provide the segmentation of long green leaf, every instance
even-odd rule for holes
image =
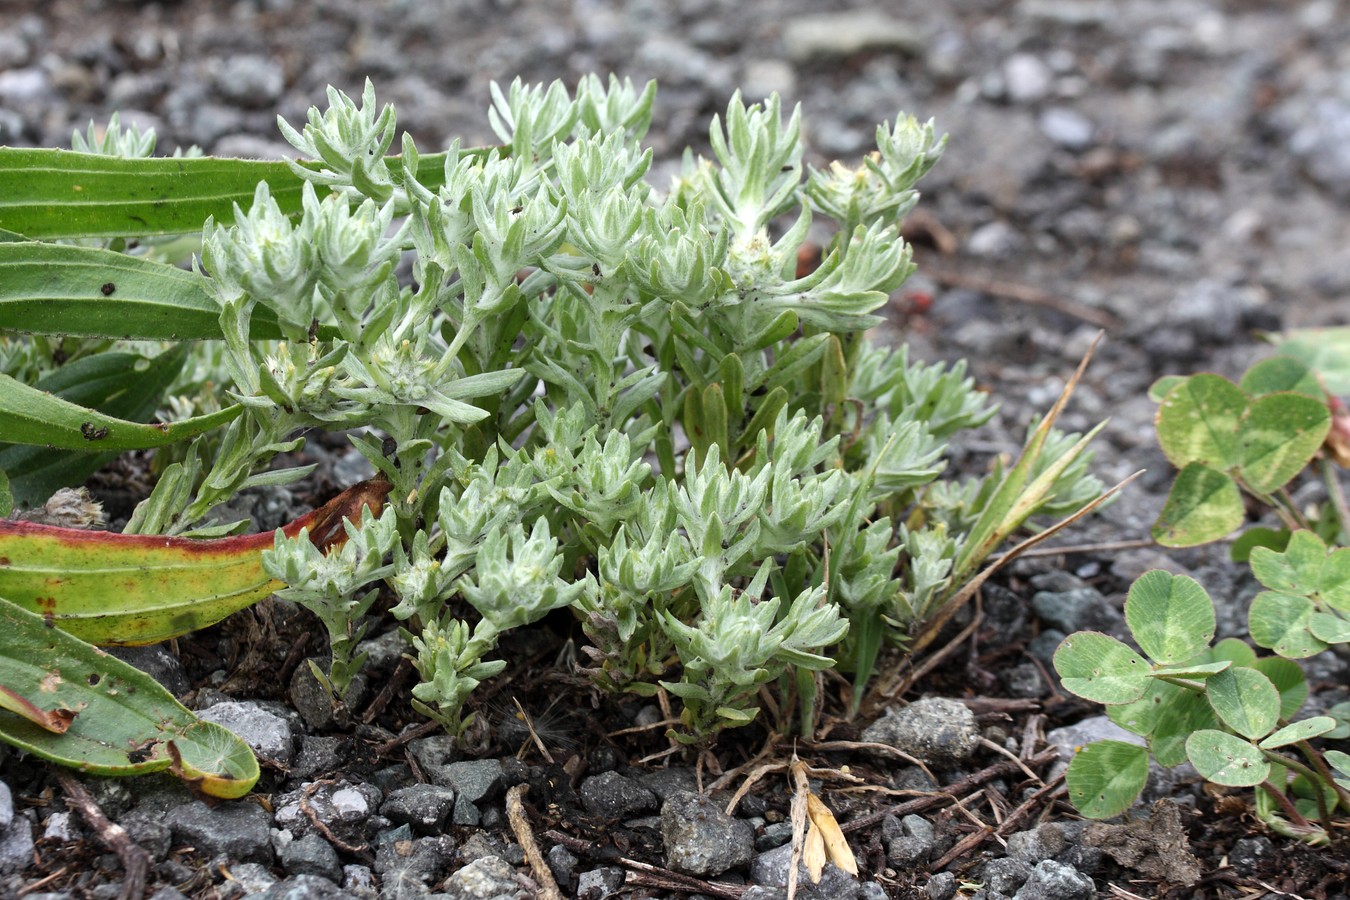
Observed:
[[[136,354],[116,351],[97,354],[72,361],[37,382],[36,387],[68,401],[115,417],[137,422],[147,421],[158,407],[167,388],[182,369],[189,345],[179,344],[151,359]],[[42,502],[60,488],[81,484],[91,474],[114,457],[115,452],[93,453],[68,450],[53,450],[43,446],[0,444],[0,468],[10,479],[14,502],[20,506],[32,506]]]
[[[0,620],[5,636],[0,649],[0,738],[49,761],[99,775],[129,775],[171,770],[192,780],[206,793],[229,798],[245,795],[260,776],[257,762],[246,744],[221,726],[199,720],[150,676],[46,623],[43,618],[0,598]]]
[[[171,266],[102,249],[31,242],[0,243],[0,329],[29,333],[56,334],[139,340],[184,340],[221,339],[218,304],[206,293],[204,276]],[[282,337],[271,312],[260,306],[253,315],[252,337],[262,340]]]
[[[258,182],[267,180],[273,197],[284,213],[300,212],[302,181],[285,161],[264,161],[209,157],[128,159],[60,150],[0,147],[0,227],[36,239],[99,237],[134,237],[198,232],[208,216],[225,225],[233,221],[233,204],[248,209]],[[433,190],[443,184],[445,153],[419,157],[417,180]],[[307,161],[301,164],[316,169],[319,164]]]
[[[24,384],[4,374],[0,374],[0,432],[11,442],[98,453],[153,448],[182,441],[229,422],[242,413],[242,406],[237,404],[214,413],[170,424],[142,424],[127,421],[88,409]]]

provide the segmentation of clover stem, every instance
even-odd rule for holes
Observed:
[[[1350,506],[1347,502],[1345,491],[1336,472],[1336,468],[1328,457],[1320,461],[1320,466],[1329,496],[1337,515],[1339,530],[1342,534],[1350,535]]]
[[[1267,758],[1281,765],[1291,769],[1306,778],[1313,790],[1318,807],[1319,817],[1325,827],[1331,828],[1330,811],[1327,807],[1323,787],[1329,781],[1312,768],[1297,760],[1269,750],[1262,751]]]
[[[1320,775],[1323,782],[1333,790],[1340,805],[1350,811],[1350,790],[1345,789],[1335,780],[1322,755],[1305,740],[1295,743],[1299,750]]]
[[[1291,821],[1300,828],[1309,828],[1310,824],[1297,809],[1287,795],[1267,779],[1258,785],[1267,792],[1276,802]]]

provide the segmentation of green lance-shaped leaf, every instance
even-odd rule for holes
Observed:
[[[1309,620],[1316,608],[1307,597],[1276,591],[1263,591],[1253,599],[1249,612],[1249,634],[1258,645],[1275,651],[1285,658],[1296,659],[1310,657],[1326,649],[1328,645],[1312,635],[1308,627]]]
[[[160,404],[167,389],[181,370],[187,355],[188,344],[179,344],[151,359],[136,354],[117,351],[96,354],[69,362],[40,380],[35,387],[72,402],[115,417],[142,423],[151,417]],[[88,476],[112,459],[117,454],[54,450],[44,446],[0,444],[0,466],[10,477],[14,501],[21,506],[33,506],[44,501],[60,488],[82,484]]]
[[[1053,662],[1065,689],[1085,699],[1106,704],[1130,703],[1142,696],[1150,680],[1150,667],[1144,659],[1119,640],[1098,632],[1078,632],[1064,639],[1054,654]]]
[[[1087,817],[1097,819],[1109,818],[1121,814],[1133,805],[1148,780],[1149,754],[1146,748],[1120,741],[1104,740],[1083,747],[1074,756],[1066,773],[1066,784],[1070,800],[1078,811]]]
[[[9,516],[14,506],[14,500],[10,481],[4,470],[0,468],[0,518],[4,518]]]
[[[1201,462],[1220,470],[1228,469],[1238,462],[1238,425],[1248,405],[1248,397],[1242,389],[1218,375],[1199,374],[1178,383],[1169,390],[1158,410],[1156,424],[1159,443],[1165,455],[1178,469],[1194,462]]]
[[[6,639],[0,643],[0,705],[9,711],[0,711],[0,739],[55,763],[103,776],[145,774],[169,769],[195,783],[205,794],[232,799],[248,793],[259,776],[258,763],[246,744],[221,726],[199,720],[149,675],[49,625],[43,618],[0,598],[0,619]]]
[[[1203,777],[1217,784],[1234,787],[1250,787],[1261,783],[1270,776],[1271,766],[1259,748],[1235,736],[1222,731],[1206,729],[1195,732],[1186,742],[1187,754],[1192,764]]]
[[[1336,720],[1329,716],[1317,716],[1288,725],[1278,730],[1260,742],[1258,746],[1262,749],[1269,750],[1307,740],[1327,734],[1336,728],[1337,724]]]
[[[1190,577],[1175,575],[1162,570],[1153,570],[1139,577],[1130,587],[1125,606],[1125,617],[1133,637],[1147,656],[1158,663],[1175,665],[1191,659],[1207,648],[1215,633],[1216,623],[1213,603],[1201,585]]]
[[[143,449],[169,445],[191,438],[231,421],[242,413],[243,407],[236,404],[214,413],[169,424],[143,424],[124,420],[88,409],[24,384],[6,375],[0,374],[0,432],[10,442],[97,453]]]
[[[1260,672],[1252,668],[1234,667],[1211,677],[1206,683],[1206,695],[1211,706],[1224,724],[1244,737],[1254,740],[1268,734],[1276,725],[1280,711],[1280,695],[1274,684]]]
[[[222,339],[219,306],[206,292],[206,276],[161,263],[98,248],[30,242],[0,243],[0,329],[30,333],[56,334],[139,340],[187,340]],[[261,340],[281,337],[273,312],[259,307],[251,319],[251,335]]]
[[[1156,542],[1169,547],[1188,547],[1215,541],[1241,526],[1245,513],[1239,488],[1230,476],[1201,462],[1190,462],[1181,470],[1171,488],[1163,509],[1151,532]]]
[[[135,237],[198,232],[208,216],[225,226],[232,222],[235,203],[247,210],[259,182],[268,181],[272,196],[285,214],[300,213],[302,181],[287,161],[263,161],[209,157],[185,158],[122,158],[60,150],[0,147],[0,227],[36,239]],[[433,191],[444,182],[445,153],[418,157],[417,181]],[[321,164],[304,161],[303,166],[317,170]],[[389,168],[401,170],[396,160]],[[486,151],[466,150],[461,153],[482,153]]]
[[[1260,397],[1251,403],[1239,426],[1238,465],[1243,479],[1249,487],[1260,493],[1270,493],[1285,485],[1308,465],[1325,440],[1331,424],[1330,412],[1324,399],[1315,399],[1298,393],[1284,392]]]

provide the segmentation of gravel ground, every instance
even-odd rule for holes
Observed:
[[[1099,327],[1108,335],[1064,422],[1081,429],[1109,415],[1096,466],[1107,481],[1149,469],[1118,503],[1077,531],[1075,541],[1121,541],[1145,536],[1172,476],[1153,442],[1148,384],[1161,373],[1209,370],[1236,377],[1261,351],[1256,331],[1345,322],[1350,275],[1350,4],[1341,0],[964,0],[893,2],[853,9],[834,2],[425,0],[194,2],[7,0],[0,7],[0,144],[68,146],[71,131],[111,113],[159,132],[161,150],[192,143],[215,155],[280,156],[275,113],[297,123],[330,83],[356,95],[368,75],[425,152],[460,136],[468,145],[492,141],[484,113],[489,80],[547,81],[609,71],[662,85],[653,135],[659,166],[675,166],[682,147],[705,148],[707,121],[738,87],[752,100],[773,91],[802,106],[814,162],[855,158],[868,148],[875,124],[901,110],[936,120],[952,141],[911,224],[921,270],[896,299],[893,332],[923,358],[970,358],[975,375],[1004,402],[999,417],[964,446],[972,461],[1015,448],[1031,413],[1050,404]],[[694,769],[636,766],[660,742],[603,740],[605,730],[643,723],[649,708],[547,711],[550,638],[524,638],[541,733],[561,764],[511,755],[524,741],[503,701],[486,758],[459,754],[434,735],[396,744],[378,724],[336,725],[309,704],[293,625],[282,612],[137,658],[214,718],[248,733],[267,763],[264,801],[207,806],[166,781],[93,782],[94,800],[151,855],[150,890],[158,900],[180,897],[527,896],[529,868],[506,820],[504,790],[525,783],[541,846],[565,896],[781,896],[784,790],[752,791],[731,819],[698,804]],[[1310,897],[1344,896],[1344,865],[1210,812],[1218,807],[1183,780],[1149,789],[1179,801],[1112,833],[1096,833],[1059,811],[1037,830],[1034,818],[937,866],[972,829],[961,815],[895,814],[850,831],[864,863],[861,880],[836,871],[801,897],[951,896],[960,883],[980,883],[976,897],[1108,897],[1111,884],[1143,896],[1235,896],[1258,881]],[[1067,703],[1040,674],[1055,632],[1086,626],[1118,630],[1120,592],[1137,573],[1166,561],[1152,548],[1025,562],[987,600],[988,621],[1018,639],[1014,656],[980,651],[924,689],[968,700],[938,713],[957,745],[1016,739],[1034,708],[1047,726],[1099,727],[1086,706]],[[0,770],[0,897],[116,897],[122,869],[71,811],[47,770],[9,755]],[[1171,555],[1168,566],[1195,573],[1222,602],[1225,633],[1240,631],[1251,586],[1213,550]],[[941,773],[946,788],[979,789],[1020,803],[1016,768],[978,779],[1002,757],[970,748]],[[890,789],[931,790],[920,770],[834,755]],[[289,686],[232,680],[241,646],[284,670]],[[833,796],[841,820],[860,819],[904,798]],[[1333,657],[1311,672],[1325,699],[1348,684],[1346,665]],[[669,882],[619,860],[642,859],[725,887]],[[394,672],[398,649],[390,643],[371,668],[376,682]],[[1081,744],[1082,732],[1049,734],[1050,743]],[[1200,862],[1179,850],[1186,833]]]

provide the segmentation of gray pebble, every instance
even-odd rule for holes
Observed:
[[[427,774],[435,783],[452,789],[467,802],[474,803],[493,798],[500,790],[504,771],[502,763],[496,758],[456,762],[445,765],[436,765],[426,768]]]
[[[579,876],[576,894],[577,900],[602,900],[611,896],[623,887],[625,876],[625,869],[615,866],[606,866],[586,871]]]
[[[285,89],[285,76],[278,62],[262,56],[249,54],[228,55],[215,77],[216,89],[222,97],[246,108],[263,109],[272,107]]]
[[[449,818],[455,803],[455,792],[448,788],[433,784],[417,784],[392,792],[380,807],[380,813],[392,822],[409,824],[414,830],[424,833],[437,833]]]
[[[1086,116],[1076,110],[1067,107],[1053,106],[1042,111],[1037,121],[1042,132],[1055,144],[1067,150],[1076,151],[1086,150],[1093,145],[1096,131],[1094,123]]]
[[[561,844],[555,844],[546,852],[546,862],[555,879],[564,888],[572,882],[579,859]]]
[[[271,840],[271,816],[257,804],[245,801],[227,802],[213,808],[200,801],[193,801],[170,810],[164,818],[177,840],[192,844],[201,852],[208,855],[225,855],[239,860],[271,863],[273,855]]]
[[[500,857],[483,857],[457,870],[448,878],[441,889],[442,895],[447,900],[509,900],[516,897],[520,900],[529,896],[516,879],[515,869]]]
[[[864,730],[862,741],[888,744],[931,765],[946,766],[956,765],[968,759],[978,745],[980,735],[973,713],[959,701],[943,698],[926,698],[902,708],[888,708],[884,716]]]
[[[1065,633],[1087,630],[1110,632],[1124,630],[1124,617],[1120,610],[1094,588],[1081,588],[1063,592],[1039,591],[1032,597],[1032,606],[1038,617],[1045,623]]]
[[[445,876],[453,864],[455,843],[448,835],[412,839],[384,840],[377,848],[374,871],[379,876],[382,896],[396,897],[421,893]]]
[[[0,834],[0,874],[24,871],[32,865],[34,842],[32,825],[29,820],[21,816],[16,816]]]
[[[661,808],[660,827],[665,847],[667,866],[679,872],[700,877],[719,875],[729,869],[749,862],[754,852],[754,835],[749,823],[729,817],[718,803],[704,795],[686,792],[673,795]]]
[[[328,879],[312,874],[302,874],[275,882],[261,894],[251,895],[249,900],[349,900],[350,895]]]
[[[279,853],[281,864],[289,876],[316,875],[335,883],[341,882],[343,876],[341,863],[335,849],[317,833],[310,833],[290,843]]]
[[[1030,876],[1022,887],[1015,895],[1015,900],[1092,900],[1096,895],[1095,887],[1092,879],[1070,866],[1051,860],[1044,860],[1033,869]]]
[[[608,772],[586,778],[580,786],[580,798],[587,811],[594,815],[613,820],[621,819],[657,811],[658,800],[655,794],[632,779],[617,772]]]
[[[866,50],[892,50],[917,54],[924,48],[923,36],[913,24],[889,16],[877,10],[860,9],[851,11],[839,11],[827,14],[794,16],[787,21],[782,34],[782,42],[792,62],[801,63],[818,59],[848,57]]]
[[[988,890],[1008,895],[1014,894],[1027,880],[1032,872],[1031,867],[1021,860],[1013,857],[1002,857],[989,860],[984,865],[981,881]]]
[[[295,755],[294,738],[290,723],[285,718],[263,709],[253,701],[231,701],[216,704],[198,712],[198,718],[219,724],[233,732],[245,741],[260,759],[284,768],[289,766]]]
[[[928,900],[950,900],[955,894],[958,886],[956,874],[948,872],[940,872],[931,876],[924,888],[924,893]]]
[[[1027,53],[1017,53],[1007,59],[1002,68],[1004,87],[1009,101],[1018,104],[1030,104],[1044,99],[1050,94],[1053,84],[1053,73],[1049,66],[1038,57]]]

